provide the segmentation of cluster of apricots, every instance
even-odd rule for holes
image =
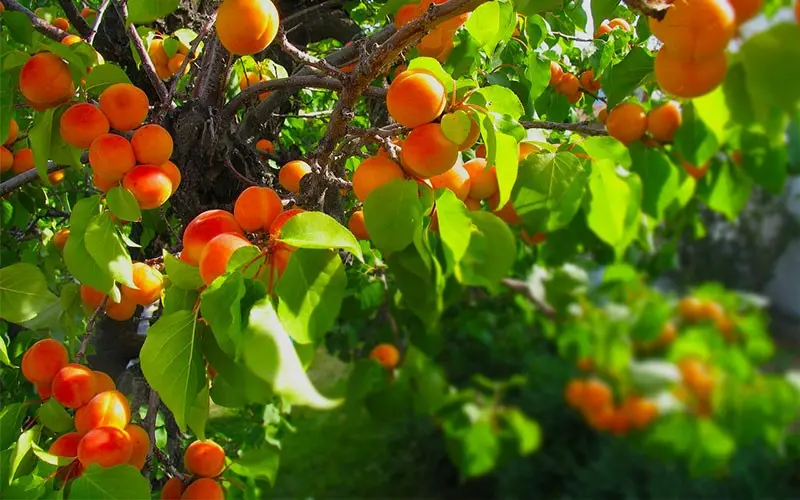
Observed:
[[[18,148],[12,153],[10,148],[17,140],[19,136],[19,127],[14,118],[10,118],[9,131],[8,137],[0,148],[0,175],[10,171],[14,176],[35,168],[33,150],[27,147]],[[64,179],[65,175],[62,169],[48,174],[49,181],[53,184],[58,184]]]
[[[435,58],[443,63],[453,50],[454,46],[453,40],[455,33],[469,18],[470,13],[464,13],[447,20],[432,29],[416,46],[420,56]],[[394,21],[395,27],[399,29],[423,15],[431,5],[443,4],[447,0],[423,0],[419,3],[413,3],[404,5],[396,12]]]
[[[276,149],[274,144],[270,139],[262,138],[256,142],[256,148],[259,150],[269,154],[275,154]]]
[[[625,19],[619,18],[614,18],[614,19],[602,21],[600,25],[597,29],[594,35],[595,38],[599,38],[604,35],[609,33],[615,29],[619,29],[627,32],[631,32],[631,27],[629,23]]]
[[[560,65],[555,62],[551,62],[550,69],[550,79],[549,84],[559,93],[565,96],[571,104],[575,104],[583,97],[584,91],[593,92],[600,90],[600,82],[594,78],[594,72],[591,68],[581,73],[580,78],[571,73],[565,73]]]
[[[271,44],[277,34],[280,19],[277,9],[271,0],[223,0],[216,13],[215,26],[216,32],[222,45],[233,55],[252,55],[262,51]]]
[[[720,304],[714,301],[690,297],[685,297],[678,303],[678,312],[684,323],[689,324],[697,323],[709,320],[725,339],[729,341],[734,341],[737,339],[735,322]]]
[[[388,370],[392,370],[397,367],[400,361],[400,352],[393,344],[383,343],[376,346],[370,351],[369,358],[376,361]]]
[[[69,362],[67,349],[62,343],[52,339],[45,339],[37,342],[24,353],[21,364],[22,375],[35,385],[38,393],[43,401],[52,398],[66,408],[74,410],[74,431],[61,435],[50,446],[47,452],[55,456],[73,458],[70,463],[61,468],[58,474],[65,481],[79,476],[89,464],[95,463],[102,467],[110,467],[126,463],[142,470],[149,450],[150,440],[147,432],[140,426],[130,423],[131,414],[128,399],[117,390],[114,381],[106,373],[91,370],[86,366]]]
[[[678,400],[687,403],[689,411],[700,417],[709,417],[712,413],[712,408],[711,399],[715,385],[715,380],[708,365],[698,359],[692,358],[684,358],[678,364],[679,369],[682,377],[682,385],[676,388],[674,392]]]
[[[239,81],[239,89],[242,91],[258,83],[265,82],[270,80],[269,76],[259,72],[248,71],[243,74]],[[270,91],[260,92],[258,96],[259,101],[263,101],[270,95]]]
[[[581,412],[587,423],[593,428],[600,431],[607,431],[617,435],[624,435],[631,430],[641,430],[646,428],[658,417],[658,408],[652,401],[633,394],[626,396],[620,404],[615,404],[613,393],[609,386],[604,382],[596,378],[574,379],[569,382],[565,390],[565,399],[570,406]]]
[[[110,297],[106,300],[106,295],[84,284],[80,288],[80,296],[85,311],[88,316],[105,302],[104,312],[108,317],[117,321],[125,321],[133,317],[137,306],[146,306],[160,299],[163,291],[163,276],[158,270],[142,262],[133,262],[132,267],[132,272],[134,288],[125,285],[121,286],[121,297],[119,302],[113,301]],[[54,236],[54,244],[58,244]]]
[[[161,37],[154,37],[151,41],[147,49],[148,54],[155,68],[158,77],[164,80],[168,79],[174,75],[180,70],[189,54],[190,47],[182,42],[178,42],[178,50],[170,57],[164,47],[164,39]],[[189,64],[187,63],[184,72],[189,72]]]
[[[160,498],[164,500],[224,500],[224,492],[216,478],[225,470],[225,453],[222,447],[210,440],[193,442],[186,449],[184,453],[184,467],[190,476],[184,479],[177,477],[173,477],[167,480],[161,491]]]

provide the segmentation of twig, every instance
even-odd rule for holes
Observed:
[[[282,19],[281,22],[282,25],[287,25],[292,21],[318,9],[324,8],[325,7],[344,3],[344,0],[327,0],[307,8],[298,11]]]
[[[559,122],[539,121],[521,121],[520,125],[527,129],[538,129],[576,132],[584,135],[593,136],[603,136],[607,135],[607,131],[595,127],[594,122],[563,123]]]
[[[555,36],[574,41],[583,42],[593,42],[593,40],[591,39],[587,39],[571,35],[556,31],[552,31],[551,34]]]
[[[533,304],[546,316],[549,318],[555,317],[556,312],[551,306],[532,294],[530,288],[526,282],[511,278],[505,278],[502,282],[504,285],[514,292],[523,295]]]
[[[153,450],[155,446],[156,439],[155,432],[155,427],[158,411],[160,404],[160,399],[158,394],[151,386],[149,397],[147,411],[143,421],[143,425],[149,436],[149,441],[146,465],[147,472],[146,477],[152,469],[153,455]]]
[[[76,6],[73,0],[60,0],[60,4],[64,11],[68,20],[75,28],[81,36],[88,36],[91,28],[86,21],[81,15]]]
[[[280,118],[291,118],[312,119],[330,115],[334,111],[331,109],[329,110],[324,110],[304,113],[292,114],[285,114],[273,113],[272,116]]]
[[[29,183],[39,179],[38,171],[36,169],[32,169],[17,175],[1,183],[0,184],[0,196],[5,195]],[[59,165],[52,161],[48,160],[48,165],[47,172],[50,173],[60,170],[71,168],[67,165]]]
[[[596,94],[586,89],[582,86],[579,86],[579,90],[580,89],[582,93],[591,97],[596,100],[600,100],[602,102],[607,103],[607,99]]]
[[[98,8],[96,13],[96,17],[90,32],[86,39],[87,43],[93,44],[94,39],[98,32],[100,24],[102,20],[104,14],[111,0],[103,0],[102,4]]]
[[[133,44],[140,59],[145,72],[156,92],[161,103],[168,102],[168,96],[166,87],[159,77],[153,64],[136,29],[135,25],[131,23],[127,26],[126,31],[130,40]],[[128,23],[128,10],[126,1],[115,0],[115,4],[124,25]]]
[[[31,20],[33,26],[36,30],[52,39],[59,41],[69,34],[69,33],[58,28],[46,22],[31,11],[15,0],[2,0],[2,3],[6,9],[23,13]]]
[[[253,186],[258,186],[259,184],[253,181],[252,181],[236,170],[231,161],[225,157],[224,162],[227,167],[239,180],[248,185]]]
[[[285,31],[282,26],[278,28],[277,41],[283,51],[297,61],[309,66],[320,70],[336,78],[343,79],[347,76],[341,71],[323,59],[318,58],[301,50],[290,42],[287,37]]]
[[[648,16],[660,21],[663,19],[669,6],[668,2],[653,2],[655,5],[651,5],[651,3],[646,0],[623,0],[626,5],[633,10],[637,10]],[[658,7],[654,6],[658,5]]]
[[[157,447],[153,447],[153,453],[157,458],[167,472],[173,477],[177,477],[183,481],[185,478],[184,474],[179,471],[176,467],[162,451]]]
[[[106,295],[88,320],[86,329],[83,335],[79,349],[76,355],[76,362],[80,362],[85,356],[92,330],[93,330],[97,319],[102,311],[105,307],[110,296]]]

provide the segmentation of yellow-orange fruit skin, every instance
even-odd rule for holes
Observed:
[[[707,172],[710,165],[707,163],[699,167],[692,164],[686,161],[682,161],[682,166],[690,176],[696,180],[700,180]]]
[[[413,128],[430,122],[437,118],[443,111],[447,100],[444,86],[436,77],[429,73],[423,71],[409,70],[400,75],[392,82],[387,93],[387,107],[390,114],[395,121],[406,127]]]
[[[82,149],[88,149],[96,138],[109,132],[110,126],[109,122],[104,113],[94,105],[86,103],[80,103],[72,106],[63,113],[60,120],[60,133],[63,139],[72,146]]]
[[[250,242],[241,235],[229,233],[225,233],[217,236],[210,240],[203,250],[199,262],[199,269],[201,277],[206,285],[211,284],[217,277],[222,276],[225,272],[228,261],[235,251],[246,246],[252,246]]]
[[[127,463],[140,470],[143,468],[145,463],[150,441],[148,434],[143,428],[135,424],[130,424],[124,429],[128,434],[132,444],[132,453]]]
[[[98,394],[107,391],[116,391],[116,386],[112,378],[107,374],[101,371],[95,370],[94,369],[93,373],[95,380],[95,389],[97,390]]]
[[[136,165],[136,158],[132,147],[129,141],[123,137],[115,134],[103,134],[96,138],[92,143],[89,149],[89,162],[95,173],[99,176],[107,180],[119,181],[129,171]]]
[[[354,212],[351,216],[348,221],[348,228],[358,240],[369,240],[369,235],[367,231],[365,223],[363,210],[359,210]]]
[[[234,205],[234,217],[242,229],[248,232],[255,232],[268,230],[273,221],[283,210],[281,199],[272,189],[264,187],[252,186],[244,190],[238,197]]]
[[[394,26],[398,29],[412,21],[419,16],[422,12],[421,6],[418,4],[408,4],[401,6],[395,14]]]
[[[156,67],[163,66],[161,67],[166,67],[168,63],[169,59],[163,46],[163,39],[159,38],[154,38],[150,43],[148,50],[148,55],[150,56],[151,60]]]
[[[52,185],[56,185],[63,181],[65,177],[65,174],[63,170],[56,170],[58,171],[51,172],[47,174],[48,179]]]
[[[594,71],[591,69],[582,73],[579,79],[581,86],[586,90],[592,92],[596,92],[600,90],[601,86],[599,80],[595,80],[594,75]]]
[[[224,500],[224,493],[221,486],[214,480],[209,478],[200,478],[189,485],[184,491],[181,497],[182,500]]]
[[[463,200],[466,206],[469,211],[479,211],[481,208],[481,204],[479,200],[477,200],[468,197],[467,199]]]
[[[14,155],[14,160],[11,169],[16,175],[32,169],[35,168],[33,152],[31,148],[24,148],[17,151]]]
[[[648,116],[648,131],[653,138],[661,142],[671,142],[674,138],[675,133],[682,123],[682,119],[681,112],[677,104],[673,102],[668,102],[651,110]]]
[[[124,83],[116,83],[105,89],[99,96],[100,109],[105,113],[111,125],[115,129],[123,131],[132,130],[143,123],[148,113],[149,103],[147,95],[140,89],[130,84]]]
[[[480,135],[480,128],[476,120],[472,119],[470,121],[470,131],[469,131],[466,139],[462,143],[458,145],[458,151],[464,151],[471,148],[477,141]]]
[[[279,183],[283,188],[292,193],[297,194],[300,192],[300,182],[303,177],[311,172],[311,167],[305,162],[301,160],[295,160],[287,163],[279,170]]]
[[[107,179],[94,173],[92,179],[94,186],[99,190],[105,193],[114,187],[120,185],[120,179],[115,180]]]
[[[483,200],[488,198],[496,193],[499,189],[495,165],[486,170],[486,161],[482,158],[476,158],[465,163],[464,168],[468,173],[470,180],[469,198],[476,200]]]
[[[491,196],[488,200],[489,206],[494,214],[507,223],[513,226],[518,225],[522,223],[522,219],[517,213],[511,201],[509,201],[502,207],[498,209],[499,196],[499,192]]]
[[[443,173],[454,165],[458,157],[458,146],[446,138],[438,123],[429,123],[413,129],[406,139],[401,150],[400,157],[403,168],[410,174],[422,179],[426,179]]]
[[[88,308],[95,309],[100,306],[105,296],[106,295],[92,288],[87,285],[81,285],[80,290],[80,295],[82,303]]]
[[[404,179],[404,174],[402,168],[389,158],[375,156],[364,160],[355,170],[352,181],[354,193],[359,200],[363,202],[375,189],[395,179]]]
[[[32,345],[24,354],[21,363],[21,370],[24,377],[29,381],[36,384],[50,384],[58,372],[68,364],[68,353],[65,346],[59,341],[52,339],[43,339]]]
[[[667,46],[674,50],[677,57],[685,59],[702,59],[724,51],[735,32],[735,12],[727,0],[675,0],[667,10],[664,18],[660,21],[650,18],[650,31]]]
[[[551,77],[550,75],[549,85],[555,87],[560,83],[564,75],[564,72],[561,66],[557,62],[551,61],[550,64],[550,71]]]
[[[69,30],[70,25],[67,19],[62,17],[57,17],[51,22],[52,26],[53,26],[62,30],[62,31],[66,31]]]
[[[170,159],[173,151],[173,141],[171,136],[168,131],[159,125],[155,124],[148,124],[137,129],[134,133],[130,141],[138,163],[143,164],[161,165]]]
[[[7,146],[15,142],[19,134],[19,127],[17,123],[14,118],[10,118],[9,123],[9,129],[8,136],[2,145]]]
[[[14,160],[13,154],[5,147],[0,147],[0,173],[4,173],[10,171],[12,168]]]
[[[61,58],[49,52],[42,52],[36,54],[26,61],[20,72],[19,81],[19,89],[23,96],[29,101],[42,109],[53,107],[66,101],[74,94],[75,88],[69,68]]]
[[[131,457],[133,446],[130,437],[124,430],[111,427],[102,427],[89,431],[80,442],[78,449],[78,461],[85,467],[94,462],[103,467],[110,467],[127,463]]]
[[[283,211],[276,217],[272,223],[269,228],[269,234],[275,236],[280,236],[283,225],[291,218],[305,211],[304,210],[296,207],[288,210]]]
[[[275,148],[273,142],[267,139],[261,139],[256,142],[256,148],[268,153],[275,154]]]
[[[165,483],[161,491],[160,496],[160,500],[180,500],[184,489],[182,481],[176,477],[172,477]]]
[[[195,441],[186,448],[184,455],[184,465],[187,471],[193,474],[204,477],[217,477],[222,471],[225,464],[225,453],[222,447],[210,440],[204,441]]]
[[[223,46],[231,53],[237,55],[252,55],[265,49],[275,38],[279,23],[279,14],[273,3],[269,0],[224,0],[218,9],[215,24],[217,34]]]
[[[610,136],[625,144],[629,144],[642,138],[646,132],[648,124],[647,115],[643,107],[636,103],[629,102],[620,104],[613,108],[609,114],[606,123],[606,127]]]
[[[629,23],[625,19],[619,18],[615,18],[609,21],[609,26],[612,30],[616,28],[619,28],[625,31],[631,32],[631,27]]]
[[[400,354],[397,348],[393,345],[384,343],[376,346],[372,349],[369,355],[370,358],[375,360],[388,369],[392,369],[396,367],[400,360]]]
[[[153,165],[138,165],[125,174],[122,181],[123,187],[131,191],[136,199],[141,209],[151,209],[159,207],[168,200],[172,193],[172,184],[166,173],[157,166]]]
[[[573,74],[569,73],[565,73],[558,84],[556,86],[556,90],[561,93],[568,96],[576,93],[579,89],[579,81],[577,77]]]
[[[60,436],[49,446],[48,453],[61,457],[77,457],[79,444],[83,436],[81,433],[75,432],[70,432]]]
[[[96,16],[96,12],[95,10],[88,7],[84,7],[81,11],[81,16],[85,19],[87,19],[91,17]]]
[[[123,295],[121,298],[120,302],[114,302],[110,300],[107,301],[104,312],[110,318],[117,321],[125,321],[129,319],[133,316],[137,305],[134,301]]]
[[[89,402],[96,393],[94,378],[92,371],[83,365],[73,364],[68,364],[61,369],[54,377],[52,383],[52,395],[59,403],[68,408],[78,408]]]
[[[177,190],[181,182],[182,178],[181,172],[178,168],[172,161],[167,161],[157,166],[167,175],[170,180],[172,187],[172,195]]]
[[[133,272],[133,281],[137,288],[132,288],[125,285],[121,285],[121,293],[139,305],[145,306],[152,303],[160,298],[163,287],[163,278],[160,272],[154,268],[142,262],[134,262],[132,266]]]
[[[83,435],[91,430],[102,427],[111,427],[123,429],[127,426],[131,418],[129,402],[123,394],[115,390],[106,390],[97,394],[84,406],[77,409],[74,421],[76,430]]]
[[[62,45],[70,46],[76,43],[82,42],[83,41],[79,36],[70,34],[65,37],[61,40]]]
[[[521,161],[526,158],[531,154],[541,151],[539,147],[533,144],[525,142],[520,142],[518,149],[518,160]]]
[[[169,60],[167,64],[168,70],[173,74],[177,73],[180,69],[184,62],[186,58],[185,54],[175,53]]]
[[[219,234],[228,233],[243,235],[243,232],[232,213],[222,210],[210,210],[200,214],[191,221],[186,227],[183,236],[183,249],[181,255],[181,260],[193,265],[197,265],[204,249],[208,242]]]
[[[674,51],[665,45],[659,51],[655,59],[654,69],[657,82],[663,91],[678,97],[687,98],[699,97],[710,92],[722,83],[727,72],[727,58],[724,52],[720,52],[703,59],[682,59],[676,56]]]
[[[763,5],[763,0],[728,0],[735,13],[735,21],[737,25],[740,25],[755,17],[759,12]],[[800,9],[800,7],[795,6],[796,9]]]
[[[64,247],[66,244],[70,231],[68,228],[62,228],[57,231],[54,235],[52,239],[54,245],[59,251],[63,251]]]
[[[444,188],[450,190],[461,200],[466,200],[470,192],[471,184],[471,179],[468,170],[462,165],[456,164],[445,172],[437,176],[431,177],[430,181],[434,188]]]

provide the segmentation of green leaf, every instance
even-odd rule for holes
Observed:
[[[565,0],[516,0],[516,10],[521,14],[529,16],[533,16],[533,15],[547,12],[564,10],[565,4]]]
[[[409,62],[408,67],[409,70],[416,69],[423,69],[432,73],[443,85],[447,94],[452,93],[454,85],[453,77],[443,68],[438,60],[430,57],[416,57]]]
[[[279,319],[293,340],[299,344],[317,343],[334,325],[340,310],[347,285],[347,279],[341,259],[336,252],[330,251],[300,249],[294,253],[276,289],[279,300],[277,311]]]
[[[511,408],[501,413],[503,419],[516,437],[518,441],[518,450],[521,456],[527,455],[533,453],[539,446],[541,442],[541,430],[538,424],[534,421],[528,418],[523,412],[516,408]]]
[[[527,67],[525,75],[529,84],[529,100],[532,102],[539,98],[548,86],[550,78],[550,61],[543,58],[533,50],[528,55]]]
[[[46,490],[46,482],[44,478],[33,475],[25,475],[13,481],[8,487],[3,490],[4,498],[19,500],[30,499],[38,499],[44,497]]]
[[[138,500],[150,498],[150,488],[148,480],[134,467],[130,465],[121,465],[107,468],[91,463],[83,472],[81,476],[75,479],[70,488],[70,499],[117,500]]]
[[[112,220],[109,212],[104,211],[92,219],[87,226],[85,234],[85,244],[88,251],[99,267],[116,281],[130,287],[134,287],[132,264],[130,255]]]
[[[684,106],[682,110],[682,123],[675,135],[674,146],[681,158],[693,165],[700,166],[709,161],[719,149],[720,145],[714,132],[699,117],[695,111],[694,105],[690,103]]]
[[[28,457],[32,456],[32,449],[41,434],[42,426],[36,425],[35,427],[23,432],[19,435],[12,453],[11,464],[9,478],[13,479],[19,470],[19,468]],[[18,433],[15,432],[15,438]]]
[[[461,262],[464,284],[477,286],[496,287],[502,278],[506,277],[513,266],[516,256],[516,244],[514,236],[509,227],[495,215],[488,212],[470,212],[470,216],[475,227],[471,235],[467,251]]]
[[[39,421],[46,427],[52,431],[58,433],[64,433],[73,429],[73,418],[67,412],[64,407],[59,404],[54,398],[50,398],[39,407],[38,413]]]
[[[130,79],[122,68],[112,63],[104,63],[93,68],[86,77],[86,90],[89,95],[94,96],[98,96],[108,87],[117,83],[131,83]]]
[[[51,184],[47,177],[48,161],[50,154],[51,145],[54,139],[53,135],[54,115],[56,108],[50,108],[42,112],[36,113],[29,135],[29,140],[33,155],[35,166],[40,179],[47,185]]]
[[[106,196],[106,202],[109,208],[114,215],[121,220],[128,221],[137,221],[141,219],[141,211],[137,201],[132,192],[120,186],[116,186],[109,190]]]
[[[502,207],[510,200],[511,194],[518,177],[519,155],[519,145],[517,139],[509,135],[496,131],[494,135],[494,164],[496,168],[499,190],[498,206]]]
[[[749,200],[752,182],[739,167],[727,162],[722,164],[717,168],[712,168],[703,179],[704,182],[700,185],[699,193],[706,201],[711,209],[723,214],[727,218],[733,222]]]
[[[439,226],[439,232],[447,265],[445,276],[455,273],[460,274],[458,265],[466,253],[469,244],[472,224],[468,211],[462,201],[458,199],[452,191],[445,189],[437,193],[436,202],[436,210]]]
[[[498,85],[493,85],[481,88],[472,95],[479,95],[483,97],[486,109],[491,112],[509,115],[515,119],[519,119],[524,113],[524,108],[518,96],[511,90],[505,87]]]
[[[46,452],[35,443],[32,446],[33,453],[43,462],[59,467],[67,465],[74,461],[75,457],[66,457],[54,455]]]
[[[614,11],[619,3],[619,0],[591,0],[591,10],[594,30],[596,31],[603,21],[611,18]]]
[[[202,440],[206,439],[205,431],[207,422],[209,417],[210,401],[209,389],[208,384],[204,383],[200,391],[187,412],[187,424],[191,431],[196,435],[198,439]]]
[[[4,337],[0,334],[0,362],[11,368],[16,368],[16,366],[10,361],[7,350],[6,342]],[[2,271],[0,269],[0,276],[2,275]]]
[[[2,17],[3,23],[7,26],[9,33],[14,40],[25,46],[31,46],[33,42],[34,29],[31,21],[26,14],[16,11],[12,11],[7,8]]]
[[[289,336],[281,324],[269,298],[266,297],[254,305],[250,312],[248,325],[244,332],[244,360],[247,367],[260,378],[270,383],[274,391],[290,404],[300,406],[308,406],[319,409],[330,409],[341,404],[341,400],[331,400],[320,394],[313,385],[304,371],[300,360]]]
[[[149,24],[156,20],[167,16],[176,10],[179,4],[179,0],[130,0],[128,3],[129,14],[128,12],[128,22],[135,24]]]
[[[473,122],[464,110],[458,110],[454,112],[446,114],[441,118],[441,128],[444,135],[452,142],[456,144],[460,144],[467,140]]]
[[[365,225],[372,241],[382,252],[390,252],[402,250],[412,243],[416,233],[422,230],[423,211],[418,194],[419,190],[417,183],[412,180],[394,180],[372,191],[364,202],[364,209]]]
[[[187,290],[196,290],[204,285],[204,283],[200,275],[198,266],[194,266],[178,259],[170,254],[165,250],[163,256],[166,273],[169,278],[172,285]]]
[[[280,241],[288,245],[298,248],[323,249],[330,249],[337,248],[347,250],[363,262],[363,257],[360,245],[351,232],[327,214],[320,212],[310,212],[306,211],[298,214],[287,221],[282,228]]]
[[[278,470],[280,455],[280,450],[273,446],[267,444],[260,448],[253,448],[240,451],[239,455],[230,468],[235,474],[256,479],[264,479],[268,481],[270,485],[274,485]]]
[[[632,171],[638,174],[643,184],[643,190],[642,209],[644,213],[658,220],[662,219],[667,208],[677,196],[680,179],[680,173],[678,169],[661,150],[648,148],[638,142],[630,146],[632,161]]]
[[[484,475],[494,468],[499,457],[500,451],[500,445],[491,423],[488,419],[483,418],[475,422],[461,422],[457,425],[453,425],[448,422],[445,423],[445,433],[447,437],[446,443],[449,456],[455,463],[464,477],[474,477]]]
[[[435,324],[438,320],[443,310],[443,300],[444,282],[440,265],[420,235],[419,239],[415,244],[388,256],[386,260],[396,285],[402,294],[403,303],[428,326]]]
[[[707,419],[701,419],[697,421],[697,432],[695,436],[695,440],[696,446],[693,451],[690,460],[690,468],[696,473],[709,473],[720,470],[723,466],[727,464],[736,449],[736,443],[730,435],[715,422]]]
[[[601,239],[613,247],[619,256],[633,239],[639,222],[638,211],[640,204],[639,194],[630,183],[631,175],[626,179],[621,178],[613,164],[607,160],[602,160],[594,163],[592,174],[589,179],[589,187],[591,196],[587,205],[587,222],[589,227]]]
[[[796,105],[800,99],[800,87],[794,83],[800,79],[800,66],[787,62],[800,60],[800,31],[795,23],[779,23],[751,37],[742,45],[740,52],[746,75],[747,87],[751,96],[755,96],[789,113],[796,109]]]
[[[273,398],[273,393],[269,385],[266,381],[259,378],[242,363],[235,362],[233,356],[227,354],[221,349],[213,335],[203,335],[202,346],[204,355],[210,365],[217,371],[217,376],[213,380],[214,385],[211,391],[212,397],[217,404],[229,407],[243,407],[250,403],[265,404]]]
[[[742,157],[742,168],[754,181],[775,195],[779,195],[783,190],[787,177],[787,152],[783,144],[771,144],[768,137],[760,127],[753,126],[743,130],[740,140],[740,149]]]
[[[723,145],[727,141],[728,132],[727,127],[731,118],[731,114],[725,99],[725,95],[722,85],[710,93],[691,101],[696,115],[715,136],[719,145]]]
[[[0,450],[4,450],[11,446],[16,440],[19,435],[21,426],[26,412],[26,406],[20,403],[10,403],[5,405],[0,412]]]
[[[60,299],[48,290],[47,282],[41,270],[33,265],[20,262],[0,269],[0,317],[12,323],[21,323],[32,319],[44,310],[53,305],[58,303]]]
[[[70,220],[70,235],[65,246],[63,256],[67,268],[76,280],[93,288],[98,291],[109,294],[115,290],[114,281],[110,274],[98,265],[86,249],[85,240],[85,233],[90,222],[100,211],[99,195],[79,200],[73,208]]]
[[[161,398],[174,415],[178,424],[182,430],[186,428],[191,408],[206,381],[204,365],[200,345],[200,340],[196,334],[196,315],[191,311],[179,311],[160,318],[150,329],[140,353],[141,367],[147,381],[159,394]]]
[[[594,161],[605,159],[610,160],[616,165],[621,166],[626,168],[630,168],[632,164],[628,148],[620,142],[610,137],[591,137],[581,141],[579,147]]]
[[[466,24],[466,30],[476,39],[487,54],[492,55],[498,43],[511,37],[514,31],[516,23],[516,14],[510,1],[496,0],[491,2],[484,3],[474,10]]]
[[[220,347],[229,355],[238,357],[236,348],[242,332],[243,322],[241,301],[246,292],[244,281],[245,279],[241,273],[234,273],[223,278],[215,280],[201,295],[201,312],[204,319],[209,324]]]
[[[608,109],[610,110],[628,96],[653,72],[655,58],[642,48],[636,45],[620,63],[613,66],[602,76],[602,87],[608,98]]]
[[[168,315],[181,310],[191,310],[199,297],[199,292],[196,290],[190,290],[182,289],[176,286],[171,286],[166,289],[162,302],[163,302],[163,308],[162,315]]]

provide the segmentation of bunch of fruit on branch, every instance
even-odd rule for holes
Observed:
[[[225,454],[224,449],[212,440],[198,441],[190,444],[185,450],[183,460],[187,475],[183,477],[174,476],[168,479],[162,488],[160,495],[161,500],[195,499],[200,500],[224,500],[224,492],[219,482],[219,476],[225,471]]]
[[[157,76],[165,81],[175,75],[184,67],[184,75],[190,70],[190,62],[184,65],[185,60],[190,56],[189,52],[190,48],[185,42],[175,37],[165,37],[158,35],[152,38],[147,48],[147,52],[155,68]]]
[[[454,48],[453,39],[457,30],[469,19],[470,13],[465,13],[453,17],[436,26],[415,46],[420,56],[434,58],[442,62],[446,60]],[[425,14],[430,6],[442,4],[447,0],[424,0],[419,3],[411,3],[404,5],[396,12],[394,21],[395,27],[399,29]]]

